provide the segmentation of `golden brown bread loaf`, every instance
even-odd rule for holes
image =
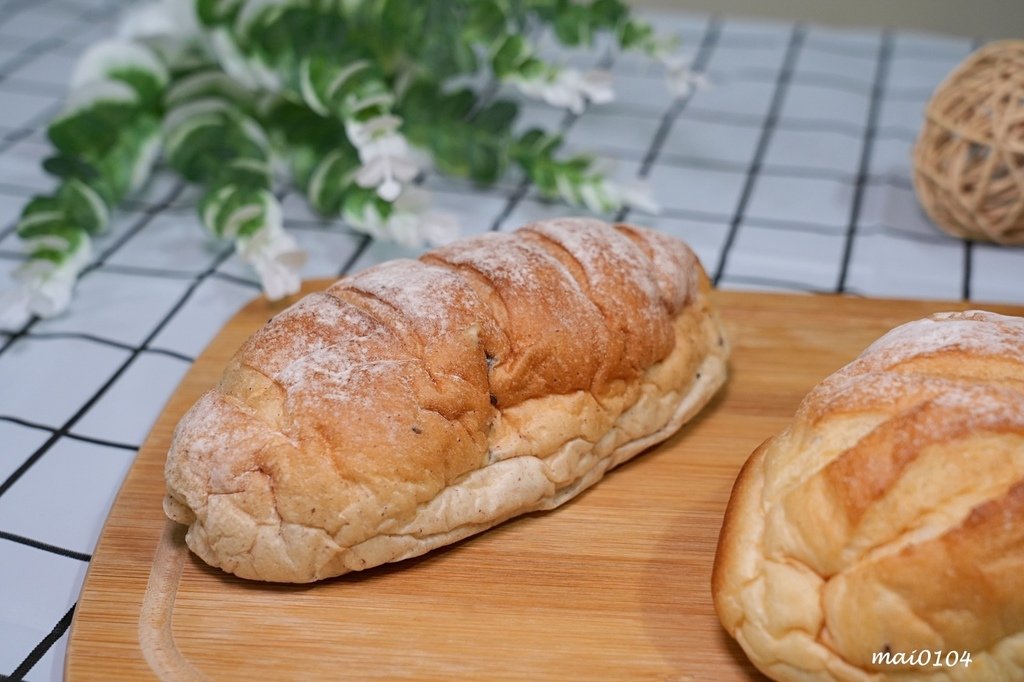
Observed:
[[[974,311],[940,314],[896,328],[807,394],[789,427],[754,451],[736,481],[720,537],[713,576],[713,600],[721,621],[759,669],[777,680],[909,681],[966,680],[1024,680],[1024,319]],[[948,665],[969,653],[971,664]],[[924,665],[898,664],[908,658]]]
[[[386,262],[308,296],[272,319],[236,353],[217,388],[204,395],[179,423],[167,460],[165,510],[169,518],[189,526],[186,542],[204,561],[243,577],[273,581],[308,582],[411,557],[486,529],[518,514],[560,505],[600,479],[606,471],[672,434],[705,404],[725,379],[727,345],[708,300],[709,282],[691,250],[677,240],[649,230],[580,218],[534,223],[512,234],[487,234],[429,252],[419,259]]]

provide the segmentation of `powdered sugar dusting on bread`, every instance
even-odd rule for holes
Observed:
[[[980,421],[1024,419],[1024,404],[1008,398],[1020,394],[1012,389],[971,380],[962,380],[918,374],[879,371],[851,376],[839,377],[833,375],[817,386],[802,402],[798,415],[813,421],[823,415],[832,415],[850,410],[859,411],[866,409],[888,411],[896,414],[923,402],[931,402],[946,410],[968,412]]]
[[[373,364],[384,364],[411,360],[407,356],[393,352],[393,344],[387,344],[383,334],[379,332],[365,336],[354,336],[341,343],[311,351],[296,361],[289,364],[277,378],[288,393],[308,391],[310,387],[324,384],[325,378],[346,376],[355,368],[363,367]]]
[[[436,253],[448,262],[473,268],[495,283],[527,292],[538,292],[543,290],[541,283],[530,273],[536,267],[564,269],[561,264],[539,247],[521,240],[512,234],[502,233],[488,233],[448,248],[439,249]],[[573,279],[566,274],[566,281]]]
[[[696,255],[688,245],[663,233],[626,224],[618,224],[615,229],[637,243],[654,265],[655,277],[662,290],[664,303],[671,314],[677,314],[697,292],[702,268]]]
[[[407,380],[402,371],[413,361],[409,358],[378,360],[356,350],[340,363],[327,363],[316,357],[307,362],[297,363],[291,367],[285,379],[289,396],[294,396],[315,391],[315,399],[327,402],[342,403],[361,402],[367,405],[372,401],[379,382],[384,381],[391,389],[398,385],[406,386]]]
[[[934,376],[913,371],[889,371],[917,358],[938,357],[945,353],[965,353],[972,356],[1004,358],[1022,364],[1020,376],[1024,376],[1024,319],[980,311],[969,311],[962,313],[941,313],[897,327],[873,343],[855,360],[821,382],[803,401],[801,408],[803,414],[824,414],[834,410],[874,408],[890,409],[901,403],[943,396],[950,405],[955,401],[968,404],[975,395],[972,390],[976,380],[966,376],[962,378]]]
[[[561,245],[582,267],[592,288],[600,288],[606,285],[604,281],[608,272],[614,272],[643,291],[647,300],[652,303],[659,301],[660,296],[653,278],[652,264],[638,247],[628,238],[601,221],[583,219],[565,218],[528,225],[524,229],[539,233]],[[656,315],[661,312],[650,308],[648,314]]]
[[[291,364],[312,353],[318,352],[352,336],[366,336],[380,332],[374,320],[355,307],[323,292],[318,292],[304,298],[276,316],[250,339],[240,352],[242,360],[273,379]]]
[[[957,389],[940,394],[932,399],[935,405],[943,409],[948,413],[957,413],[967,415],[974,429],[983,429],[1006,423],[1013,424],[1020,428],[1024,428],[1024,395],[1012,389],[979,383],[977,384],[959,384]]]
[[[252,412],[246,407],[211,390],[185,415],[177,429],[188,436],[182,439],[182,444],[195,451],[203,453],[212,453],[221,452],[233,442],[245,441],[267,432],[266,426],[257,420],[250,418]]]
[[[821,415],[852,410],[863,410],[866,404],[873,409],[891,407],[912,393],[911,385],[917,384],[914,390],[927,390],[930,378],[878,371],[866,372],[851,372],[848,365],[817,384],[805,397],[798,408],[798,415],[814,420]],[[950,382],[940,379],[930,380],[938,386],[952,388]]]
[[[526,226],[525,230],[537,232],[558,243],[570,253],[586,272],[592,285],[600,286],[609,262],[614,259],[628,270],[628,276],[635,277],[639,274],[645,273],[649,266],[636,246],[603,223],[598,221],[571,218],[547,221]]]
[[[405,316],[414,320],[440,334],[449,333],[453,309],[463,308],[465,299],[472,295],[467,283],[450,271],[414,260],[399,260],[387,262],[364,271],[345,282],[348,288],[367,293],[392,305]]]
[[[1024,363],[1024,318],[1011,317],[983,311],[960,312],[941,313],[897,327],[869,346],[861,356],[863,360],[879,365],[892,366],[915,357],[953,350],[990,357],[1003,356]]]
[[[239,488],[239,475],[249,468],[249,460],[239,454],[254,452],[271,443],[281,444],[283,440],[279,434],[256,417],[246,405],[213,390],[204,394],[182,419],[176,430],[173,444],[168,455],[167,466],[168,492],[177,500],[197,512],[205,506],[209,494],[233,492]]]

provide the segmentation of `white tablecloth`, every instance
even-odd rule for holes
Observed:
[[[876,29],[852,30],[664,13],[653,15],[659,28],[678,33],[697,65],[707,72],[711,85],[682,100],[670,101],[658,70],[640,58],[601,51],[570,53],[546,46],[547,56],[585,65],[607,63],[616,77],[618,100],[575,117],[534,104],[525,105],[521,126],[540,124],[564,130],[568,146],[617,160],[617,177],[646,176],[664,210],[657,216],[633,213],[627,218],[682,237],[692,245],[718,285],[725,288],[845,293],[868,296],[1024,303],[1024,250],[961,242],[938,232],[917,207],[910,180],[909,154],[927,100],[937,83],[974,47],[971,40]],[[94,546],[113,497],[158,412],[198,353],[233,313],[259,292],[252,275],[221,245],[209,243],[194,217],[195,192],[164,171],[118,215],[112,232],[98,242],[98,261],[82,279],[70,314],[0,332],[0,673],[35,680],[60,679],[71,616]],[[84,46],[110,33],[121,0],[4,0],[0,15],[0,288],[11,286],[7,275],[23,258],[12,226],[28,197],[52,186],[39,164],[49,151],[44,125],[58,110],[70,69]],[[439,206],[459,216],[465,233],[510,229],[536,219],[580,212],[539,199],[531,188],[513,179],[486,190],[430,173],[424,180]],[[340,223],[326,224],[310,214],[299,195],[285,196],[287,225],[311,254],[307,277],[337,276],[409,251],[371,241]]]

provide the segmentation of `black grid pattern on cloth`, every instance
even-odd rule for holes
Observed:
[[[755,151],[748,167],[738,203],[729,223],[729,227],[719,259],[711,274],[713,283],[717,286],[721,281],[725,271],[731,249],[735,243],[736,237],[746,213],[753,187],[763,165],[768,145],[778,120],[782,104],[792,77],[795,61],[804,40],[804,30],[799,24],[792,28],[782,66],[778,73],[768,112],[763,121]]]
[[[712,86],[677,99],[640,97],[557,119],[556,128],[570,140],[604,115],[620,117],[623,129],[633,123],[652,132],[643,143],[625,142],[627,130],[617,130],[584,147],[635,170],[634,176],[657,182],[660,174],[687,178],[692,173],[713,173],[734,183],[735,198],[712,205],[700,200],[669,202],[657,218],[626,209],[616,217],[641,223],[682,225],[685,239],[690,225],[705,225],[709,243],[705,267],[720,286],[779,289],[790,291],[859,293],[849,280],[861,242],[877,237],[924,247],[959,250],[958,292],[969,300],[979,271],[974,246],[894,220],[864,221],[871,193],[903,192],[896,197],[912,196],[912,184],[905,168],[875,168],[883,145],[911,145],[918,125],[907,118],[887,119],[884,112],[925,103],[939,77],[895,84],[890,77],[900,65],[938,73],[967,54],[968,42],[961,53],[953,42],[907,39],[897,31],[861,31],[861,40],[832,40],[803,25],[753,25],[728,19],[691,16],[664,28],[681,32],[697,70],[711,74]],[[45,329],[35,318],[19,329],[0,330],[0,364],[21,344],[70,341],[121,353],[111,372],[87,388],[81,405],[58,423],[47,423],[16,412],[0,414],[0,424],[29,431],[43,440],[33,451],[13,454],[17,463],[0,483],[0,501],[63,441],[78,441],[118,451],[135,451],[142,443],[77,431],[83,419],[141,361],[158,358],[187,368],[196,354],[161,341],[161,333],[179,321],[204,286],[219,284],[254,296],[259,287],[251,276],[223,268],[232,256],[229,247],[211,246],[206,263],[197,268],[117,262],[126,247],[154,234],[160,219],[188,220],[195,213],[187,186],[174,181],[158,196],[135,197],[118,216],[111,234],[96,241],[97,256],[82,276],[113,275],[130,280],[181,284],[181,292],[164,304],[149,330],[137,342],[95,331]],[[9,99],[30,97],[43,103],[17,126],[0,123],[0,207],[26,201],[40,189],[27,174],[6,172],[3,163],[22,147],[45,150],[45,125],[60,109],[63,90],[21,73],[48,56],[74,57],[85,45],[75,43],[76,30],[13,36],[4,30],[31,13],[46,13],[85,29],[107,26],[129,0],[8,0],[0,20],[0,76],[0,111]],[[466,213],[476,231],[512,229],[517,215],[567,215],[564,207],[541,200],[526,180],[481,189],[451,178],[424,176],[419,181]],[[837,224],[760,212],[754,201],[763,181],[825,181],[849,193],[848,208]],[[795,259],[790,272],[766,271],[745,264],[742,241],[749,232],[769,236],[774,243],[796,245],[803,239],[825,239],[834,244],[835,277],[829,284],[812,283]],[[338,235],[346,244],[333,268],[317,275],[343,275],[395,253],[345,226],[298,212],[285,214],[287,226],[301,239]],[[788,133],[815,133],[848,141],[854,155],[847,166],[804,165],[772,160],[773,141]],[[696,153],[672,142],[698,124],[718,126],[756,140],[745,159]],[[793,91],[800,88],[818,89],[824,97],[850,97],[865,102],[864,116],[857,118],[786,109]],[[11,670],[0,669],[0,678],[40,679],[33,668],[67,632],[75,606],[71,605]],[[7,529],[0,524],[0,556],[13,544],[65,560],[88,562],[91,554]],[[607,51],[586,56],[587,63],[611,69],[619,81],[663,89],[659,74],[641,69]],[[18,213],[0,213],[0,269],[24,260],[13,233]],[[706,93],[739,88],[766,93],[764,106],[703,105]],[[816,65],[831,60],[865,64],[861,77]],[[656,187],[659,201],[677,187]],[[488,214],[473,210],[483,204],[494,206]],[[491,94],[508,94],[498,87]]]

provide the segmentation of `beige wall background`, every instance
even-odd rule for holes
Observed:
[[[719,13],[729,15],[810,21],[849,26],[887,26],[934,31],[962,36],[982,38],[1024,38],[1024,0],[632,0],[633,5]]]

